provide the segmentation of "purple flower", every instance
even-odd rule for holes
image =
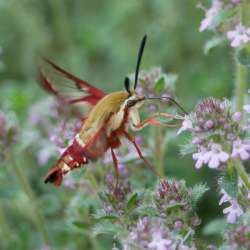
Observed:
[[[39,249],[42,250],[50,250],[50,247],[47,245],[41,245],[43,246]]]
[[[172,249],[174,247],[171,239],[164,239],[163,236],[159,230],[159,232],[155,231],[157,232],[153,232],[152,237],[152,241],[147,245],[149,249],[158,250]]]
[[[205,122],[205,128],[209,129],[213,128],[214,124],[215,123],[211,120],[209,120]]]
[[[183,226],[183,222],[180,220],[176,220],[174,225],[177,230],[180,230]]]
[[[112,174],[107,174],[105,179],[107,183],[108,184],[112,184],[114,180],[114,178]]]
[[[194,137],[192,140],[192,143],[197,145],[201,144],[203,140],[202,139],[198,137]]]
[[[240,122],[240,121],[242,117],[242,113],[240,112],[235,112],[232,117],[232,120],[236,122]]]
[[[243,211],[239,205],[237,201],[237,200],[234,199],[230,201],[231,205],[223,210],[223,213],[226,214],[227,214],[227,221],[232,224],[234,224],[235,223],[237,218],[243,214]]]
[[[148,109],[150,113],[153,113],[157,111],[157,105],[156,104],[152,104],[152,103],[148,105]]]
[[[243,108],[246,112],[250,114],[250,105],[248,104],[246,105],[244,105]]]
[[[180,243],[179,239],[175,237],[169,229],[169,228],[165,226],[160,219],[156,219],[145,217],[143,219],[139,219],[137,223],[132,229],[130,233],[128,238],[124,241],[126,246],[127,247],[123,249],[140,249],[163,250],[172,250],[176,249],[187,250],[194,249]]]
[[[42,121],[42,117],[38,114],[34,112],[30,114],[30,118],[28,119],[30,119],[30,123],[33,125],[37,125]]]
[[[50,151],[46,148],[42,148],[42,149],[38,151],[37,156],[37,160],[39,165],[41,166],[47,164],[51,155],[50,156]]]
[[[135,140],[138,145],[142,145],[143,143],[143,137],[139,136],[137,136],[136,135]]]
[[[206,155],[207,151],[205,147],[201,146],[199,149],[199,152],[193,154],[193,156],[192,156],[194,160],[196,160],[195,168],[196,167],[198,169],[202,167],[203,165],[207,163],[207,157]]]
[[[192,122],[189,118],[189,116],[185,116],[184,120],[183,120],[181,128],[178,130],[177,134],[179,134],[183,132],[183,131],[190,130],[193,128]]]
[[[200,147],[200,151],[198,153],[194,153],[193,155],[193,159],[197,161],[196,162],[195,167],[199,169],[200,168],[205,164],[208,164],[208,167],[213,168],[217,168],[222,164],[220,163],[225,163],[229,158],[229,154],[223,151],[221,145],[219,144],[214,143],[210,145],[211,150],[209,151],[207,151],[207,149],[203,147]]]
[[[221,163],[225,163],[229,158],[229,154],[223,151],[221,145],[215,143],[211,145],[211,151],[206,152],[204,157],[208,164],[208,167],[213,168],[217,168],[219,167]]]
[[[118,166],[119,174],[124,177],[127,177],[129,174],[129,172],[127,168],[123,163],[119,163]]]
[[[246,27],[241,24],[238,24],[235,28],[234,30],[230,31],[227,32],[227,36],[228,38],[231,42],[231,46],[234,47],[239,47],[249,42],[250,40],[250,27]]]
[[[71,189],[75,188],[75,184],[72,178],[68,177],[64,179],[63,182],[63,186],[69,189]]]
[[[212,1],[212,5],[207,11],[206,9],[205,17],[202,21],[200,25],[199,31],[202,32],[206,30],[208,30],[212,29],[213,25],[214,19],[221,9],[222,7],[222,2],[219,0],[214,0]]]
[[[243,214],[243,211],[239,205],[236,199],[229,196],[227,192],[223,189],[221,190],[222,196],[219,202],[219,205],[221,205],[224,203],[230,203],[230,206],[224,209],[223,208],[223,213],[226,214],[227,214],[227,221],[232,224],[234,224],[235,223],[237,218]]]
[[[237,139],[237,140],[233,142],[233,148],[231,156],[234,158],[240,158],[242,160],[247,160],[249,158],[250,154],[250,144],[241,143],[243,142],[239,139]]]
[[[231,3],[236,5],[241,3],[243,1],[241,0],[231,0]]]
[[[220,191],[222,195],[221,199],[220,197],[219,205],[221,205],[226,202],[230,202],[231,200],[231,198],[224,189],[220,189],[222,190]]]

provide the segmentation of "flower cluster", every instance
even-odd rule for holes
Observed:
[[[192,133],[192,145],[195,146],[196,150],[193,154],[193,158],[196,162],[195,167],[200,168],[204,165],[208,165],[208,167],[216,169],[223,168],[230,159],[239,159],[244,161],[250,158],[250,142],[243,139],[244,128],[239,123],[242,117],[242,112],[237,112],[233,113],[230,108],[230,104],[228,100],[220,100],[213,98],[207,98],[198,104],[194,112],[186,116],[180,129],[179,133],[186,130]]]
[[[175,88],[175,83],[177,79],[177,76],[173,74],[169,74],[163,73],[161,68],[159,67],[155,67],[148,70],[141,70],[139,74],[139,84],[137,88],[137,92],[141,94],[143,94],[149,97],[163,96],[164,97],[172,97],[174,96]],[[148,111],[150,112],[154,112],[159,109],[158,105],[154,103],[150,103],[149,105],[148,103]],[[133,74],[130,76],[131,80],[134,76],[134,74]]]
[[[121,215],[125,213],[126,213],[126,208],[129,197],[131,195],[132,191],[130,184],[127,180],[119,180],[119,184],[117,185],[114,180],[113,176],[108,176],[106,177],[107,181],[107,190],[104,190],[106,191],[100,193],[99,196],[103,203],[103,207],[104,213],[108,215],[111,214]]]
[[[199,168],[206,164],[209,168],[222,170],[222,177],[219,181],[222,196],[219,202],[219,206],[225,203],[229,203],[229,206],[223,209],[223,213],[226,215],[228,223],[235,224],[243,214],[248,202],[247,203],[248,192],[246,187],[248,187],[248,178],[244,173],[244,167],[242,166],[242,162],[250,158],[250,141],[245,138],[249,126],[244,124],[244,123],[249,115],[248,105],[244,105],[245,112],[232,112],[230,104],[228,100],[220,100],[213,98],[208,98],[198,103],[198,104],[193,112],[186,116],[180,129],[179,133],[186,130],[192,134],[191,143],[185,150],[190,146],[193,158],[196,162],[194,167]]]
[[[194,206],[193,201],[193,190],[187,188],[184,182],[172,180],[163,180],[158,186],[156,190],[155,201],[156,206],[159,213],[162,218],[167,218],[169,227],[175,229],[188,230],[189,227],[195,228],[201,222],[196,214],[193,210]],[[206,190],[205,188],[201,191],[202,195]]]
[[[128,237],[124,242],[124,249],[128,250],[137,249],[165,250],[166,249],[171,250],[178,249],[182,250],[195,249],[186,245],[182,242],[181,238],[179,238],[171,232],[167,226],[159,219],[149,218],[148,216],[143,218],[139,219],[137,223],[131,230]]]
[[[201,32],[206,30],[210,30],[223,31],[223,32],[229,40],[232,47],[240,47],[245,44],[250,42],[250,27],[246,27],[239,21],[239,17],[237,9],[238,5],[242,4],[242,0],[230,0],[232,1],[224,0],[212,0],[211,7],[207,9],[202,6],[205,12],[205,17],[202,21],[199,30]]]

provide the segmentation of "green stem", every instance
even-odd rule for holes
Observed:
[[[247,189],[250,190],[250,182],[247,172],[246,172],[244,167],[240,161],[235,161],[235,166],[240,177]]]
[[[2,242],[7,241],[9,241],[10,240],[12,235],[11,230],[9,224],[7,219],[6,221],[5,212],[4,214],[4,209],[0,204],[0,220],[1,230],[2,238]]]
[[[46,225],[45,220],[38,207],[36,204],[35,199],[35,195],[28,181],[27,177],[16,162],[13,156],[10,156],[10,160],[12,161],[13,169],[15,173],[20,186],[29,199],[30,200],[30,204],[32,208],[34,215],[36,225],[42,236],[44,241],[44,243],[49,245],[49,239]]]
[[[164,174],[163,157],[163,153],[162,146],[163,141],[162,128],[160,127],[154,127],[154,139],[155,137],[154,145],[155,143],[154,148],[155,146],[154,157],[157,171],[162,177]]]
[[[241,111],[244,103],[244,97],[246,89],[247,84],[246,83],[247,71],[245,67],[246,66],[241,65],[240,63],[236,61],[236,71],[235,88],[236,106],[236,110],[239,111]]]
[[[235,59],[236,76],[235,79],[235,92],[236,106],[236,110],[241,111],[244,103],[244,96],[246,91],[247,85],[247,71],[246,67],[242,65]],[[240,17],[241,21],[242,24],[247,26],[249,22],[249,0],[243,0],[243,1],[239,10]],[[235,54],[237,53],[235,50]]]

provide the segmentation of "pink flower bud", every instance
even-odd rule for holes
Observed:
[[[207,120],[209,121],[206,121],[205,126],[208,130],[209,129],[213,128],[214,124],[215,123],[211,120]]]
[[[175,225],[174,223],[175,229],[180,230],[183,226],[183,222],[180,220],[175,221]]]
[[[232,117],[233,121],[238,122],[241,120],[242,114],[241,112],[235,112]]]

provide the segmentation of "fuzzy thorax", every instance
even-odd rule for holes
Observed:
[[[121,124],[124,118],[125,113],[124,112],[127,107],[132,110],[137,109],[143,104],[143,101],[136,102],[139,100],[143,100],[144,96],[139,96],[136,92],[132,92],[130,96],[125,90],[120,92],[115,92],[107,95],[97,103],[97,104],[91,111],[80,132],[80,136],[82,140],[86,141],[89,139],[109,120],[109,131],[112,131],[118,128]],[[131,108],[130,106],[131,103]]]

